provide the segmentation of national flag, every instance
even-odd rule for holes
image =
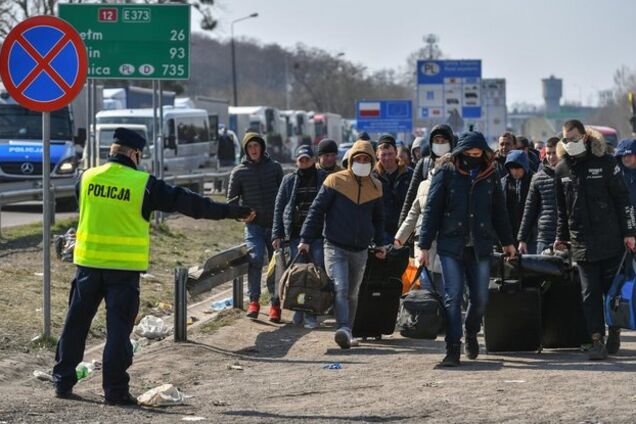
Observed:
[[[380,117],[381,106],[380,102],[361,102],[358,109],[360,117]]]

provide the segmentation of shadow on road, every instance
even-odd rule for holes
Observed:
[[[318,420],[322,421],[329,420],[360,422],[381,423],[392,422],[407,420],[411,420],[415,418],[426,418],[426,416],[417,417],[405,416],[386,416],[370,415],[354,416],[302,415],[295,415],[277,414],[257,411],[243,410],[239,410],[237,411],[228,411],[223,413],[223,415],[246,417],[251,417],[265,419],[307,420]]]

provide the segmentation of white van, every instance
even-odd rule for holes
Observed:
[[[121,124],[97,124],[95,132],[96,137],[99,147],[99,155],[97,159],[97,165],[104,163],[108,157],[114,137],[114,133],[116,129],[122,126]],[[152,172],[152,161],[151,150],[147,144],[142,156],[142,162],[140,168]],[[149,139],[148,130],[145,124],[126,124],[125,128],[135,132],[147,140]],[[85,162],[88,158],[84,157]]]
[[[164,125],[163,132],[165,137],[164,146],[164,171],[171,173],[187,173],[195,169],[207,167],[216,162],[216,156],[218,148],[218,141],[213,141],[209,127],[207,110],[199,109],[165,106],[163,110],[164,118]],[[149,132],[148,143],[152,154],[156,137],[153,133],[153,109],[128,109],[101,111],[96,114],[96,124],[117,124],[124,127],[128,124],[145,125]]]

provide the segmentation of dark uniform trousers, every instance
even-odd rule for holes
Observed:
[[[57,390],[63,391],[71,389],[77,381],[75,368],[83,359],[86,339],[93,318],[102,300],[106,302],[107,339],[103,354],[102,372],[104,393],[107,398],[128,392],[130,378],[126,371],[132,363],[133,355],[130,337],[139,308],[139,271],[107,270],[78,266],[76,275],[72,283],[68,311],[63,330],[57,345],[56,364],[52,371]]]

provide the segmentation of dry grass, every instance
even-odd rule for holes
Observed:
[[[31,343],[30,339],[42,333],[42,234],[40,225],[28,225],[9,229],[3,233],[4,238],[0,243],[0,358],[11,351],[27,351],[43,347],[50,347],[51,343]],[[173,299],[174,266],[192,266],[200,263],[217,252],[241,243],[243,238],[243,225],[233,220],[215,221],[197,220],[175,215],[152,231],[150,272],[141,281],[141,301],[139,317],[144,316],[161,302],[172,303]],[[57,260],[52,248],[51,281],[51,319],[53,336],[59,335],[64,321],[71,283],[75,270],[75,265]],[[89,335],[89,344],[105,337],[104,304],[102,304],[93,322]],[[53,234],[62,234],[70,227],[76,225],[76,221],[61,221],[53,228]]]

